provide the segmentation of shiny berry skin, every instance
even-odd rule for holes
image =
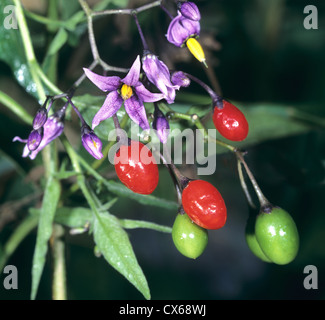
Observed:
[[[206,181],[202,180],[191,180],[184,189],[182,195],[182,201],[183,209],[193,222],[205,229],[218,229],[224,226],[227,218],[227,211],[224,200],[218,190],[210,183]]]
[[[294,260],[298,252],[299,246],[299,234],[295,222],[288,212],[278,207],[274,207],[270,210],[264,210],[256,217],[255,229],[256,239],[264,254],[275,264],[284,265],[289,263]]]
[[[271,263],[272,261],[265,255],[256,239],[255,230],[255,220],[256,220],[255,216],[251,216],[248,220],[246,225],[245,232],[245,236],[246,242],[249,248],[253,254],[261,260],[265,262]]]
[[[172,238],[176,248],[177,248],[180,253],[189,258],[194,259],[198,258],[204,251],[207,245],[208,241],[208,234],[207,230],[201,227],[196,224],[189,218],[187,214],[178,214],[173,225],[172,230]]]
[[[140,142],[132,140],[129,145],[122,145],[116,153],[114,160],[115,169],[118,177],[122,183],[135,193],[144,194],[150,194],[154,191],[158,184],[159,178],[159,173],[157,164],[150,150],[145,145]]]
[[[213,118],[213,122],[216,128],[222,136],[229,140],[234,141],[242,141],[248,136],[249,126],[245,116],[237,107],[225,100],[222,100],[222,108],[219,108],[219,106],[214,106]]]

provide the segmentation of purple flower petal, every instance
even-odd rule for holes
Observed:
[[[200,12],[196,4],[192,2],[185,2],[180,4],[180,11],[183,16],[191,20],[198,21],[202,18],[201,17]]]
[[[128,73],[124,79],[122,79],[122,82],[129,86],[135,86],[138,82],[139,81],[141,65],[140,57],[139,54],[133,64]]]
[[[32,130],[28,138],[27,145],[29,150],[32,151],[36,150],[39,146],[43,138],[44,130],[43,126],[42,128],[41,126],[40,128],[36,130]]]
[[[134,90],[136,94],[139,99],[140,100],[144,102],[155,102],[164,99],[164,95],[161,93],[152,93],[148,90],[145,88],[143,84],[139,82],[134,88]]]
[[[143,59],[143,69],[149,81],[155,85],[163,94],[168,103],[173,103],[176,95],[175,90],[177,87],[172,84],[170,78],[170,73],[168,67],[160,60],[159,60],[157,56],[150,54],[146,54]]]
[[[152,124],[152,128],[155,130],[158,137],[160,141],[164,144],[167,142],[170,129],[168,121],[164,115],[160,110],[158,107],[156,107],[154,113],[154,120]]]
[[[92,129],[99,125],[100,122],[105,120],[109,118],[115,114],[119,109],[121,106],[123,102],[123,100],[120,96],[118,92],[119,91],[111,91],[107,96],[102,106],[99,110],[94,117],[92,121]]]
[[[177,16],[173,19],[169,25],[168,30],[166,36],[168,41],[176,46],[181,47],[184,45],[185,40],[189,38],[191,36],[198,36],[200,32],[200,22],[191,20],[184,17],[179,13],[178,12],[178,16]]]
[[[132,121],[136,123],[144,130],[150,129],[145,109],[143,104],[141,100],[139,99],[134,95],[130,98],[124,101],[124,103],[125,109]]]
[[[99,75],[86,68],[83,68],[84,71],[87,77],[101,90],[105,92],[110,91],[117,90],[119,87],[121,83],[121,78],[117,76],[106,77],[104,76]]]

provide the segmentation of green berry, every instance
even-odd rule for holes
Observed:
[[[189,258],[195,259],[201,255],[204,251],[207,245],[208,241],[208,234],[207,230],[197,225],[189,218],[187,214],[182,214],[178,213],[173,225],[172,230],[172,238],[175,245],[179,252],[185,256]]]
[[[282,209],[277,207],[268,207],[261,211],[259,215],[257,216],[255,226],[255,233],[257,242],[265,255],[274,263],[281,265],[287,264],[293,261],[298,253],[299,245],[299,234],[295,223],[289,213]]]
[[[272,262],[263,252],[259,244],[256,239],[255,230],[255,216],[252,216],[248,219],[245,231],[245,236],[246,242],[249,248],[254,255],[260,259],[265,262],[271,263]]]

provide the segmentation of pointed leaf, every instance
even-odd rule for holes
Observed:
[[[44,267],[48,248],[48,242],[52,234],[52,225],[57,208],[58,202],[60,197],[61,187],[58,181],[53,178],[49,178],[47,182],[42,205],[39,221],[35,249],[33,258],[32,271],[32,283],[31,298],[32,300],[36,298],[36,296],[39,284]]]
[[[113,267],[119,272],[142,293],[146,299],[150,299],[150,292],[147,281],[140,266],[139,265],[130,242],[127,234],[121,226],[118,219],[114,216],[108,213],[105,215],[96,216],[94,222],[94,228],[93,230],[95,242],[99,250],[107,261]]]

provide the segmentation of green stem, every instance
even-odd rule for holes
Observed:
[[[52,243],[51,241],[52,246],[53,262],[53,277],[52,292],[52,296],[53,300],[66,300],[67,298],[66,278],[65,259],[65,246],[64,242],[61,238],[64,234],[64,230],[61,225],[55,224],[53,228]]]
[[[29,125],[32,125],[33,119],[33,117],[19,104],[4,92],[0,91],[0,103],[7,107],[10,110],[16,115],[20,118],[19,119]]]
[[[42,85],[39,77],[35,69],[38,65],[35,55],[30,35],[28,27],[26,21],[21,3],[19,0],[13,0],[16,8],[15,13],[22,39],[24,47],[27,60],[33,81],[34,81],[38,95],[39,101],[45,101],[46,95],[44,89]]]
[[[17,227],[4,246],[2,253],[1,251],[0,266],[0,271],[3,269],[6,264],[6,263],[11,256],[15,251],[20,244],[32,230],[36,228],[38,223],[38,217],[33,216],[29,216],[23,220],[21,224]]]
[[[244,159],[242,152],[238,151],[236,151],[236,155],[239,162],[243,165],[248,176],[251,182],[255,192],[258,198],[260,205],[261,208],[271,206],[270,202],[268,200],[264,195],[258,184],[255,178]]]

